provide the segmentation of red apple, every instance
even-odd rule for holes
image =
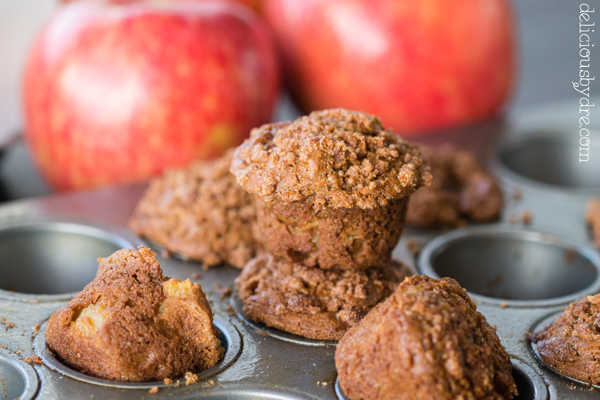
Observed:
[[[24,89],[26,120],[26,137],[34,159],[51,184],[58,189],[72,189],[143,180],[162,172],[165,167],[185,165],[194,159],[215,157],[225,149],[240,144],[248,135],[251,128],[270,121],[279,87],[279,72],[274,48],[264,21],[247,7],[228,1],[182,1],[140,1],[118,4],[107,1],[76,1],[65,6],[42,32],[31,52],[25,74]]]
[[[246,4],[254,9],[258,12],[260,12],[262,8],[262,0],[229,0],[232,1],[236,1],[240,3]],[[110,0],[114,3],[115,3],[126,1],[138,1],[136,0]],[[70,2],[76,0],[60,0],[64,3]],[[179,1],[177,0],[172,0],[175,1]]]
[[[508,0],[266,0],[263,12],[274,31],[282,54],[288,83],[298,103],[305,112],[317,109],[340,107],[368,112],[382,117],[384,124],[406,134],[421,130],[446,127],[484,119],[496,113],[506,100],[513,84],[515,51],[512,14]]]

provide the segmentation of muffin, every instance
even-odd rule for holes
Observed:
[[[248,318],[290,333],[317,340],[339,340],[349,328],[357,323],[371,308],[391,294],[402,280],[410,274],[409,270],[398,262],[390,261],[385,267],[362,270],[324,269],[279,261],[270,255],[261,255],[248,263],[236,281],[238,294],[244,305],[243,310]]]
[[[77,371],[100,378],[123,381],[156,381],[181,377],[184,373],[202,371],[216,364],[225,354],[219,338],[220,333],[213,324],[213,314],[200,284],[165,277],[152,251],[141,246],[138,250],[121,250],[104,259],[99,259],[100,264],[96,278],[65,306],[51,316],[45,333],[47,344],[59,360]]]
[[[594,295],[570,304],[563,313],[550,325],[541,331],[533,333],[531,340],[536,344],[540,355],[546,363],[560,372],[581,381],[600,386],[600,340],[598,333],[600,326],[600,295]]]
[[[258,238],[267,252],[279,259],[312,267],[344,269],[367,268],[387,263],[402,231],[409,196],[418,188],[431,183],[431,176],[417,149],[383,127],[379,119],[366,114],[337,109],[315,112],[291,122],[265,125],[252,130],[250,138],[237,148],[232,163],[231,170],[243,188],[256,195]]]
[[[460,150],[448,145],[433,146],[421,145],[420,148],[424,158],[429,164],[434,178],[431,187],[421,189],[412,195],[408,209],[407,218],[407,224],[416,227],[426,229],[455,227],[464,225],[467,221],[480,222],[486,222],[497,220],[500,216],[504,206],[503,196],[498,183],[494,177],[486,173],[473,154],[467,151]]]
[[[429,399],[450,400],[459,399],[511,399],[517,392],[509,356],[501,344],[495,331],[487,322],[466,293],[455,280],[448,278],[439,280],[423,276],[413,276],[404,280],[390,297],[367,314],[359,323],[350,329],[339,343],[336,351],[335,358],[340,386],[351,400],[372,400]]]
[[[164,246],[170,251],[191,259],[203,261],[205,268],[216,264],[225,263],[241,268],[256,255],[258,247],[253,232],[253,227],[256,217],[251,195],[239,186],[234,177],[229,171],[233,150],[227,152],[219,159],[212,161],[197,162],[185,169],[170,169],[161,177],[152,180],[148,189],[138,204],[129,222],[130,229],[138,235],[147,237]]]
[[[587,220],[591,227],[592,231],[592,235],[596,244],[599,249],[600,247],[600,198],[595,200],[590,200],[587,211]]]

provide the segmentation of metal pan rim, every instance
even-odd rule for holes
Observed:
[[[234,399],[245,399],[250,398],[254,399],[275,400],[311,400],[316,398],[306,393],[287,388],[274,387],[262,385],[242,384],[232,384],[226,383],[222,385],[210,387],[210,393],[204,396],[210,397],[216,395],[221,398]],[[198,399],[204,395],[195,392],[193,393],[178,395],[181,400],[194,399]]]

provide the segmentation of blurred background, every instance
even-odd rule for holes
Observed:
[[[512,93],[501,106],[500,119],[510,119],[512,115],[521,115],[550,103],[562,102],[576,110],[580,96],[572,87],[572,81],[578,79],[579,63],[579,2],[560,0],[507,0],[514,12],[514,24],[511,29],[514,34],[516,57],[513,61],[516,72]],[[5,201],[53,193],[51,186],[43,179],[33,163],[22,135],[25,125],[25,119],[22,105],[23,77],[27,56],[35,39],[43,25],[63,6],[56,0],[0,0],[0,146],[2,154],[0,161],[0,200]],[[302,113],[283,83],[273,113],[273,120],[293,119]],[[432,136],[434,141],[443,140],[443,134],[438,131],[453,127],[435,128],[436,133],[427,133],[422,136]],[[600,125],[599,106],[592,109],[591,124]],[[591,65],[599,72],[600,59],[592,48]],[[600,0],[590,0],[586,2],[593,9],[600,9]],[[600,43],[596,32],[590,34],[592,44]],[[477,88],[482,91],[493,90],[484,82]],[[591,85],[592,95],[597,93],[597,82]],[[465,41],[464,46],[468,47],[478,42],[475,37],[472,43]],[[600,21],[600,10],[591,17]],[[336,21],[345,17],[341,11],[336,17]],[[452,20],[454,15],[445,15],[446,20]],[[252,2],[252,6],[257,7],[258,2]],[[365,75],[365,80],[374,79]],[[280,51],[283,43],[279,40]],[[354,18],[349,13],[347,18]]]

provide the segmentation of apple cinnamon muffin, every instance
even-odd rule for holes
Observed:
[[[510,399],[518,394],[512,371],[510,358],[500,341],[495,331],[478,311],[466,292],[455,280],[448,278],[437,280],[423,275],[406,278],[393,294],[373,309],[356,325],[349,329],[338,345],[335,356],[336,366],[340,385],[347,397],[353,400],[390,400],[437,399],[441,400],[468,399]]]
[[[600,248],[600,199],[596,199],[594,200],[590,200],[588,204],[587,212],[586,217],[592,231],[592,236],[595,242],[597,247]]]
[[[533,333],[530,338],[532,342],[536,343],[539,354],[547,364],[564,374],[581,381],[600,386],[600,338],[599,334],[600,308],[600,295],[594,295],[570,304],[560,316],[556,318],[554,322],[541,331]]]
[[[489,222],[499,218],[504,206],[503,196],[499,185],[495,178],[487,173],[472,153],[447,145],[420,145],[423,156],[430,166],[432,174],[434,178],[431,187],[420,189],[412,195],[408,209],[406,224],[425,229],[462,226],[468,221],[481,222]]]
[[[146,237],[164,246],[170,251],[191,259],[203,261],[206,268],[215,264],[226,263],[241,268],[257,254],[258,244],[252,231],[256,217],[251,195],[239,186],[234,177],[229,171],[233,150],[229,150],[221,158],[211,161],[196,162],[187,168],[167,170],[162,177],[153,179],[129,221],[129,228],[138,235]]]
[[[392,293],[403,279],[411,274],[407,267],[395,261],[390,261],[383,267],[373,267],[361,270],[335,269],[325,270],[277,260],[272,255],[264,254],[250,261],[236,280],[238,294],[243,303],[243,310],[247,317],[253,320],[287,332],[313,339],[324,340],[339,340],[349,328],[357,323],[373,307]]]
[[[59,360],[80,372],[106,379],[125,381],[156,381],[181,377],[184,373],[202,371],[216,364],[225,355],[219,339],[220,333],[213,324],[213,314],[200,285],[187,280],[183,282],[164,276],[153,252],[141,246],[138,250],[121,250],[101,260],[96,278],[65,306],[51,316],[45,333],[47,344]]]
[[[418,187],[430,185],[431,177],[418,149],[384,128],[378,118],[370,115],[339,109],[315,112],[291,122],[266,125],[253,129],[250,136],[235,152],[231,168],[241,187],[256,195],[258,238],[267,252],[283,260],[326,269],[333,268],[355,269],[383,265],[390,259],[391,252],[399,240],[404,223],[408,198]]]

